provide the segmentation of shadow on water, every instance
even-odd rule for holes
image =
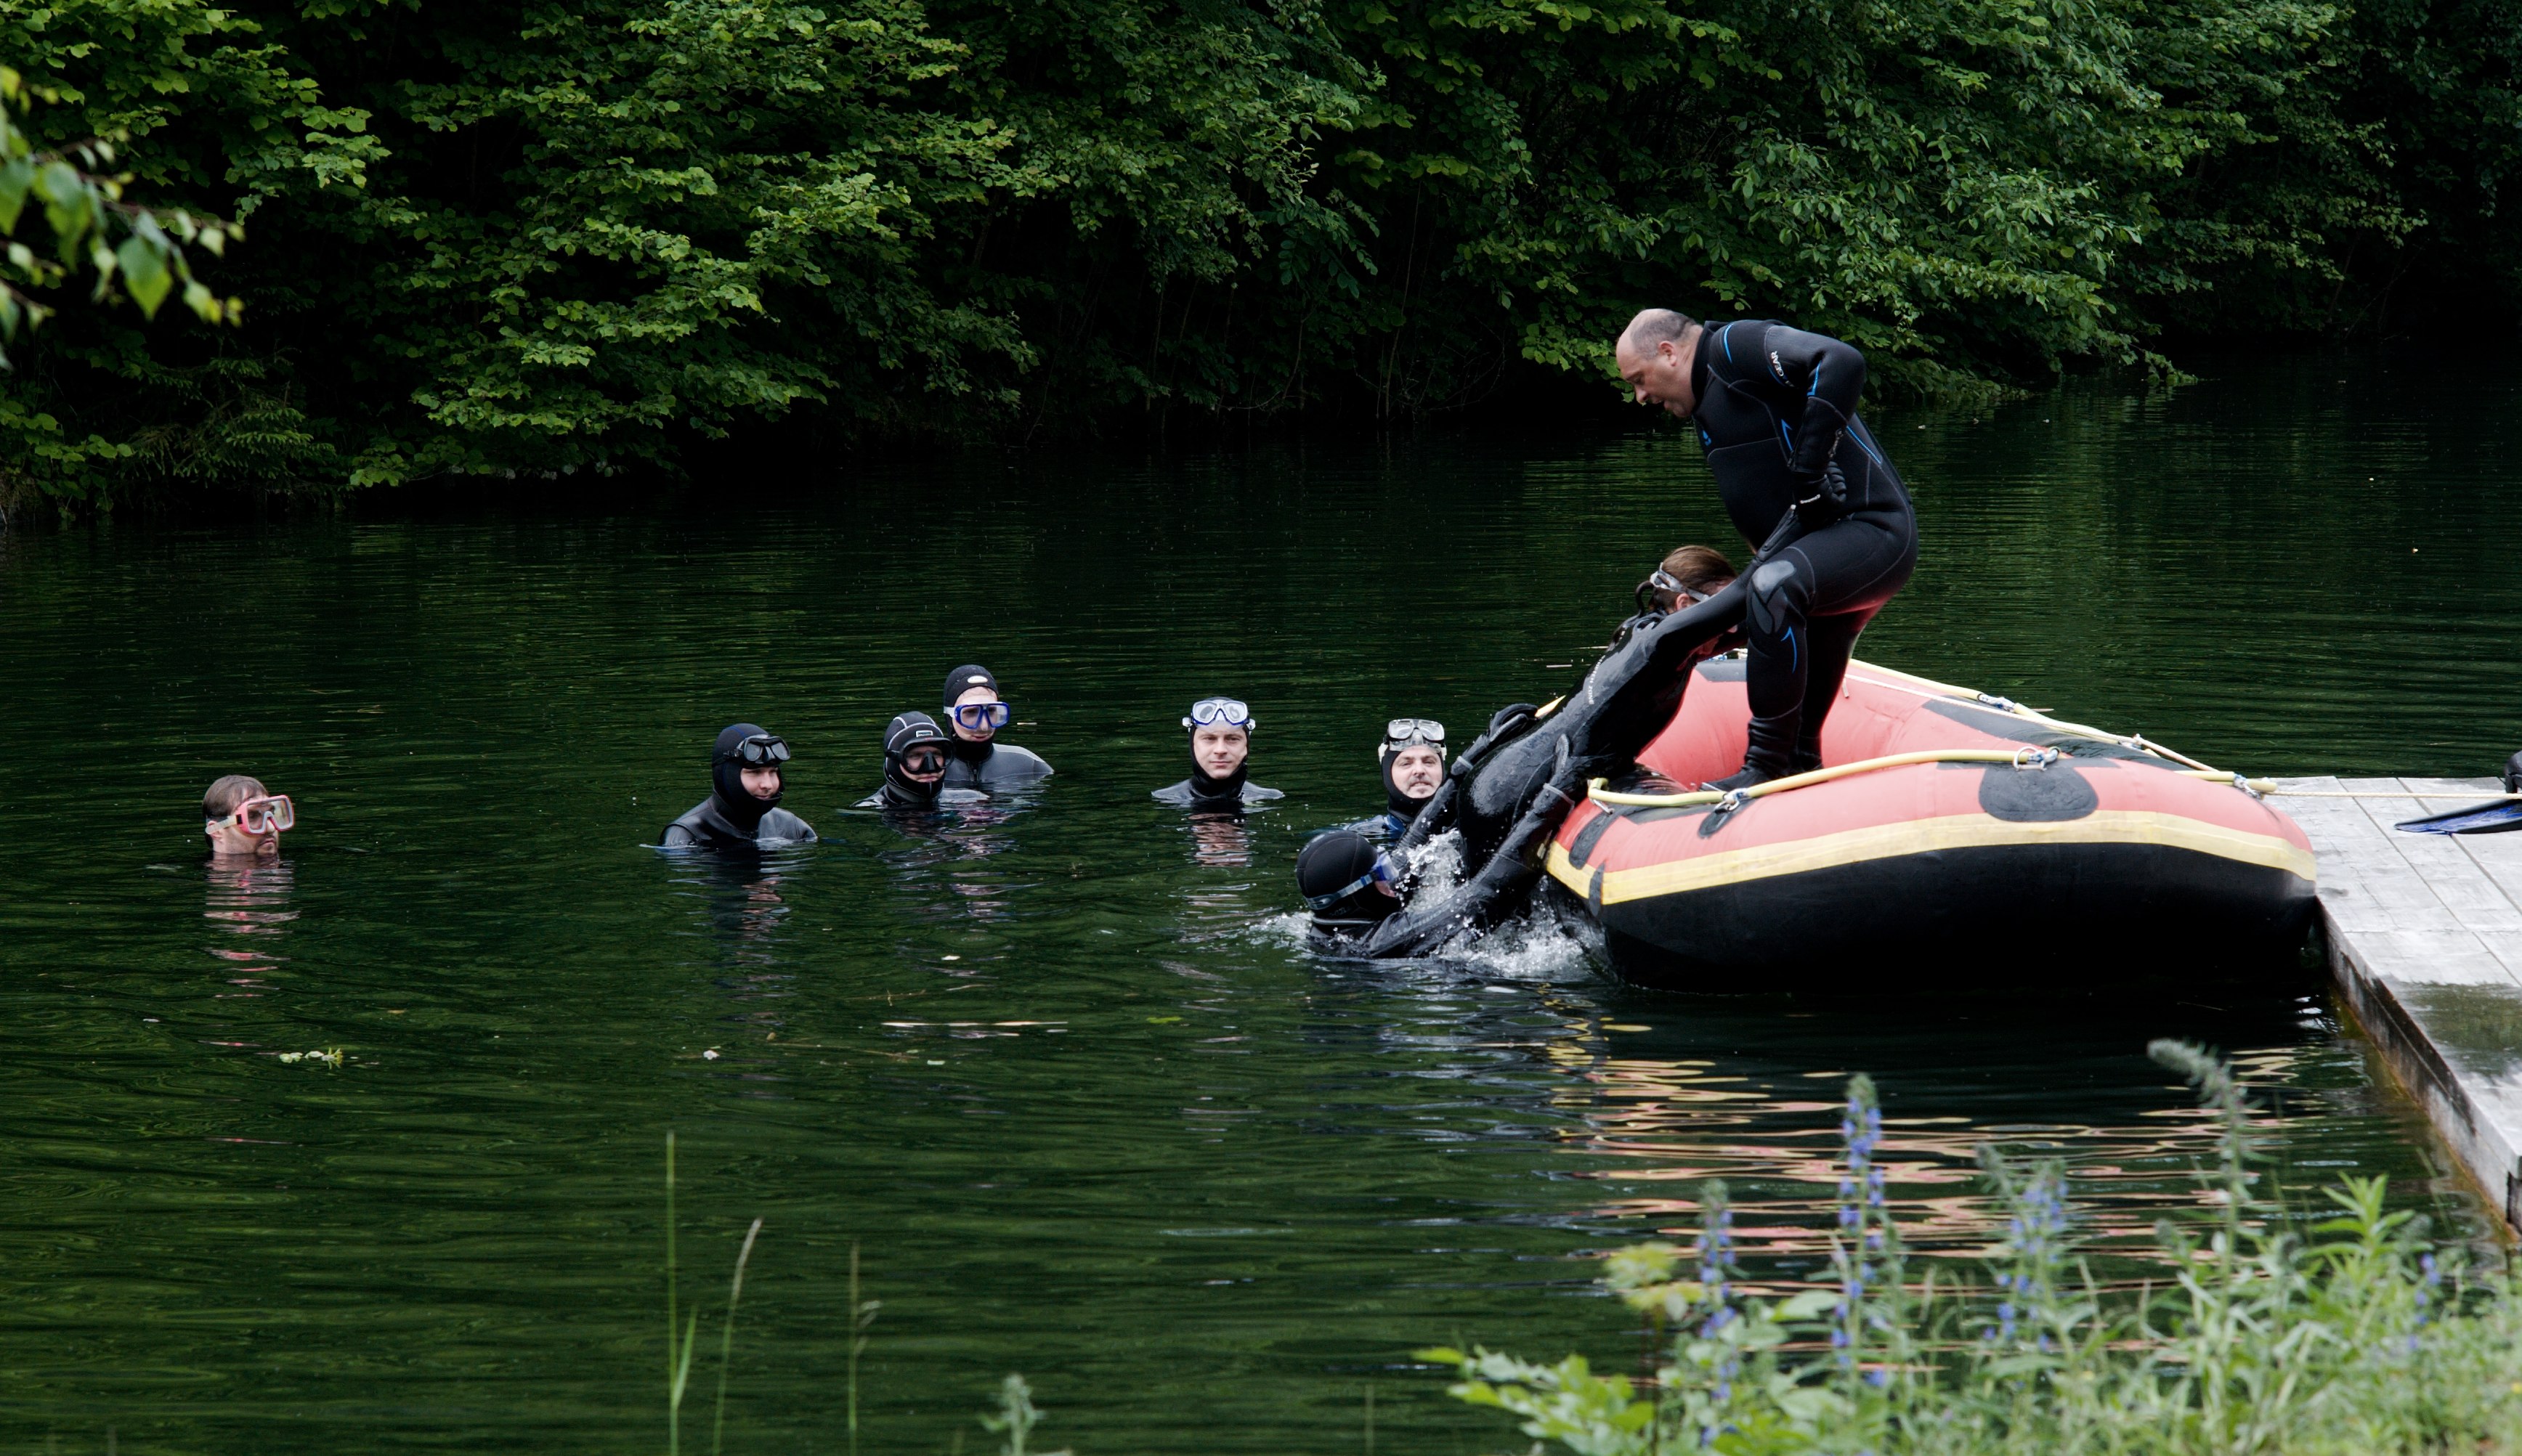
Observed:
[[[760,1215],[727,1414],[730,1451],[831,1444],[842,1428],[851,1246],[884,1313],[861,1367],[866,1449],[944,1449],[1009,1369],[1032,1379],[1051,1441],[1087,1453],[1350,1449],[1367,1383],[1391,1449],[1471,1448],[1495,1433],[1406,1356],[1433,1340],[1622,1353],[1621,1322],[1590,1294],[1591,1254],[1689,1223],[1699,1179],[1726,1176],[1770,1277],[1808,1270],[1830,1199],[1842,1079],[1865,1069],[1882,1084],[1893,1198],[1915,1246],[1966,1263],[1989,1237],[1973,1151],[1989,1140],[2061,1153],[2125,1279],[2154,1217],[2197,1217],[2207,1125],[2143,1045],[2175,1034],[2228,1048],[2271,1104],[2263,1127],[2283,1184],[2387,1171],[2400,1204],[2475,1232],[2478,1214],[2314,983],[2228,994],[2172,945],[2140,976],[2033,994],[1659,997],[1604,981],[1586,928],[1539,917],[1457,962],[1366,967],[1307,951],[1288,866],[1308,832],[1376,810],[1375,729],[1404,713],[1467,728],[1565,684],[1664,546],[1725,536],[1686,436],[1558,447],[1430,445],[1162,461],[907,466],[736,518],[709,509],[82,531],[12,539],[0,564],[0,837],[16,851],[0,916],[0,1091],[13,1156],[0,1169],[0,1299],[14,1379],[0,1441],[117,1430],[134,1451],[492,1445],[609,1452],[655,1439],[662,1135],[680,1130],[687,1268],[724,1270]],[[2512,380],[2342,391],[2312,364],[2142,400],[2074,389],[1989,416],[1878,421],[1919,491],[1927,564],[1865,639],[1866,657],[2151,736],[2251,772],[2480,772],[2521,742],[2522,579],[2458,506],[2489,486]],[[1025,743],[1059,768],[1035,797],[899,822],[851,808],[877,780],[876,730],[976,657],[1005,684]],[[824,842],[746,862],[666,857],[639,845],[707,790],[702,751],[739,717],[792,744],[787,799]],[[1223,690],[1255,705],[1254,776],[1289,796],[1238,820],[1199,821],[1146,797],[1183,775],[1185,705]],[[225,772],[252,771],[300,805],[285,860],[232,878],[201,869],[192,802]],[[907,621],[898,605],[937,593],[942,563],[964,563],[989,611]]]

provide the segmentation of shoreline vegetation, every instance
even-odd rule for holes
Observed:
[[[74,217],[36,206],[9,219],[8,284],[55,315],[13,341],[0,386],[0,505],[97,509],[145,490],[324,492],[451,478],[676,472],[710,448],[784,460],[880,439],[1170,437],[1494,416],[1599,417],[1613,410],[1608,340],[1639,303],[1793,318],[1867,350],[1877,397],[1971,396],[2090,366],[2165,373],[2172,342],[2370,335],[2440,317],[2473,332],[2512,318],[2522,247],[2499,201],[2522,155],[2522,0],[1848,0],[1788,9],[1734,0],[1418,1],[595,0],[571,7],[91,1],[0,15],[33,156],[80,157],[134,208],[220,230],[190,256],[146,247],[116,264],[142,303],[177,275],[199,319],[88,297]]]
[[[1653,1354],[1649,1378],[1596,1373],[1580,1355],[1544,1365],[1483,1348],[1422,1350],[1421,1357],[1458,1370],[1455,1397],[1513,1415],[1534,1445],[1588,1456],[1644,1456],[1666,1452],[1969,1453],[2358,1453],[2512,1450],[2522,1439],[2522,1293],[2505,1274],[2468,1279],[2463,1249],[2434,1247],[2414,1214],[2387,1211],[2385,1179],[2350,1179],[2323,1192],[2329,1207],[2309,1214],[2255,1197],[2250,1107],[2228,1065],[2191,1044],[2157,1041],[2149,1051],[2191,1081],[2221,1121],[2219,1165],[2199,1175],[2218,1216],[2202,1238],[2164,1221],[2156,1235],[2173,1272],[2130,1300],[2106,1298],[2074,1246],[2075,1218],[2061,1162],[2014,1163],[1990,1150],[1982,1158],[2008,1214],[1984,1286],[1939,1285],[1932,1271],[1912,1281],[1883,1197],[1880,1115],[1870,1080],[1852,1078],[1843,1119],[1840,1196],[1826,1286],[1773,1298],[1751,1292],[1733,1260],[1731,1209],[1720,1182],[1703,1187],[1701,1233],[1692,1249],[1652,1242],[1613,1252],[1600,1283],[1641,1316]]]
[[[1701,1185],[1701,1232],[1689,1249],[1655,1240],[1611,1251],[1597,1284],[1640,1318],[1641,1373],[1600,1373],[1580,1354],[1544,1364],[1479,1346],[1420,1349],[1419,1361],[1455,1370],[1454,1398],[1514,1417],[1533,1455],[1649,1456],[1705,1450],[1732,1455],[1997,1456],[2071,1453],[2339,1453],[2501,1452],[2522,1445],[2522,1294],[2511,1274],[2470,1269],[2467,1247],[2433,1243],[2421,1216],[2389,1209],[2386,1178],[2349,1178],[2322,1191],[2327,1207],[2307,1211],[2258,1196],[2252,1104],[2224,1060],[2191,1043],[2155,1041],[2150,1055],[2188,1079],[2219,1121],[2218,1162],[2197,1174],[2215,1217],[2202,1231],[2162,1220],[2156,1240],[2171,1272],[2134,1294],[2106,1295],[2076,1244],[2077,1218],[2062,1161],[2019,1162],[1988,1146],[1981,1160],[2006,1215],[1983,1284],[1910,1270],[1887,1203],[1880,1103],[1867,1075],[1851,1077],[1842,1116],[1837,1212],[1820,1286],[1780,1295],[1746,1277],[1735,1256],[1734,1208],[1720,1179]],[[676,1323],[672,1133],[668,1139],[668,1452],[677,1453],[700,1310]],[[1026,1456],[1040,1415],[1024,1378],[1008,1374],[980,1424],[1004,1456]],[[763,1223],[756,1218],[737,1256],[723,1318],[710,1452],[723,1452],[726,1377],[744,1270]],[[861,1299],[853,1245],[848,1451],[859,1450],[857,1359],[878,1305]],[[1374,1449],[1373,1388],[1368,1388],[1363,1439]]]

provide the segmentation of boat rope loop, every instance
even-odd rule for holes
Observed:
[[[2058,718],[2006,698],[1899,672],[1907,683],[1881,683],[1930,699],[1948,698],[2032,723],[2067,736],[2115,745],[2186,766],[2175,771],[2183,776],[2227,784],[2257,799],[2269,796],[2344,798],[2410,798],[2522,801],[2522,793],[2468,792],[2449,795],[2417,795],[2406,792],[2287,789],[2266,778],[2252,778],[2217,768],[2139,735],[2123,735]],[[1714,804],[1720,813],[1730,813],[1754,798],[1826,783],[1856,774],[1921,763],[2010,763],[2018,769],[2046,767],[2061,756],[2055,748],[2027,748],[2019,750],[1958,749],[1912,751],[1871,758],[1781,778],[1749,788],[1723,792],[1704,790],[1662,795],[1624,794],[1605,790],[1603,778],[1588,781],[1588,798],[1606,807],[1684,807]],[[1539,710],[1544,717],[1556,704]]]
[[[1599,778],[1588,782],[1588,797],[1600,805],[1632,807],[1681,807],[1715,804],[1721,812],[1730,812],[1752,799],[1873,771],[1924,763],[1975,763],[2007,764],[2019,769],[2041,769],[2058,760],[2061,754],[2053,748],[2028,747],[2010,750],[1960,748],[1911,751],[1871,758],[1776,779],[1757,785],[1727,791],[1703,790],[1659,795],[1611,792],[1603,787],[1607,781]]]
[[[2014,750],[1957,748],[1904,752],[1850,762],[1728,791],[1702,790],[1663,794],[1642,794],[1609,791],[1603,778],[1588,780],[1588,799],[1607,807],[1667,808],[1711,805],[1720,813],[1732,813],[1753,799],[1874,771],[1925,763],[1972,763],[2008,764],[2019,770],[2046,768],[2062,756],[2055,748],[2027,747]],[[2522,800],[2522,793],[2468,792],[2451,795],[2415,795],[2407,792],[2301,790],[2283,788],[2273,781],[2203,767],[2169,771],[2186,777],[2226,784],[2256,798],[2271,796],[2364,798],[2443,798]]]

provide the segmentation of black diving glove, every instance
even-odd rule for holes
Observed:
[[[1795,511],[1806,529],[1813,529],[1836,521],[1846,513],[1847,490],[1844,475],[1836,461],[1832,459],[1817,472],[1796,471],[1795,477],[1799,497],[1795,504]]]

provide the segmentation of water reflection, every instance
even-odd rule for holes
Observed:
[[[260,996],[271,987],[266,978],[287,959],[278,953],[285,927],[299,916],[290,906],[295,872],[287,860],[272,856],[249,858],[229,856],[207,859],[205,917],[221,935],[221,940],[208,947],[210,955],[226,963],[229,985],[239,988],[218,994],[224,997]]]
[[[1252,862],[1252,834],[1242,815],[1235,813],[1195,813],[1188,816],[1187,827],[1191,843],[1191,862],[1202,866],[1248,867]]]
[[[892,887],[912,901],[920,918],[933,923],[944,921],[1000,922],[1014,917],[1013,894],[1023,884],[995,861],[1020,847],[1008,825],[1038,801],[1038,795],[1018,793],[994,796],[951,789],[939,806],[931,809],[885,808],[876,812],[880,823],[907,842],[879,852],[879,859],[893,870]]]
[[[691,903],[702,933],[721,947],[729,962],[740,968],[763,968],[776,963],[792,909],[789,898],[794,879],[812,862],[813,849],[802,847],[767,851],[738,847],[734,848],[665,850],[673,867],[669,877],[678,895]]]

